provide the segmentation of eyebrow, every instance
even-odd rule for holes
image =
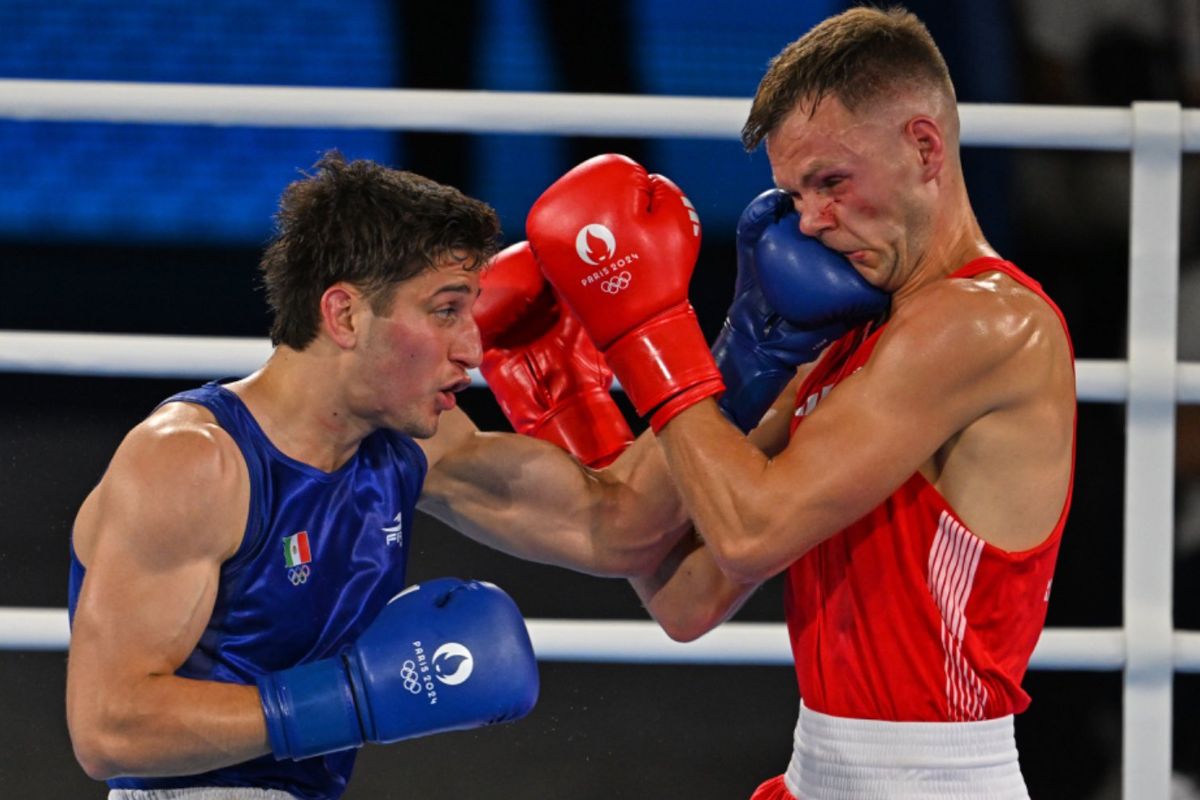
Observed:
[[[796,183],[787,182],[786,185],[776,181],[776,187],[792,196],[797,196],[801,194],[802,190],[816,183],[816,177],[820,172],[830,169],[841,169],[840,165],[833,161],[823,160],[812,165],[801,175]]]
[[[819,161],[810,166],[800,177],[801,186],[811,185],[814,181],[817,174],[823,171],[836,167],[835,163],[830,161]]]
[[[479,293],[477,289],[473,291],[470,285],[466,283],[455,283],[442,286],[430,294],[432,298],[444,293],[452,293],[470,296],[470,295]]]

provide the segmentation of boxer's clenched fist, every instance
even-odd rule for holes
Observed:
[[[687,287],[700,248],[699,216],[678,187],[661,175],[648,175],[640,165],[623,156],[608,153],[581,163],[549,187],[532,207],[527,219],[527,235],[543,272],[601,350],[640,414],[651,414],[651,425],[657,430],[678,413],[703,398],[718,394],[724,388],[687,296]]]
[[[481,277],[481,293],[472,310],[480,329],[484,354],[479,368],[506,416],[517,432],[555,443],[589,466],[600,467],[612,461],[634,439],[627,422],[611,396],[612,373],[574,315],[560,303],[542,275],[526,241],[505,248],[490,263]]]
[[[521,718],[535,705],[539,686],[537,666],[525,622],[510,596],[492,584],[443,577],[414,586],[395,596],[355,643],[329,658],[264,675],[257,681],[272,750],[277,759],[298,759],[359,746],[366,742],[391,742],[432,733],[472,728]]]

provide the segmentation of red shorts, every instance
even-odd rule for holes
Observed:
[[[781,775],[764,782],[756,789],[750,800],[796,800],[785,785],[784,776]]]

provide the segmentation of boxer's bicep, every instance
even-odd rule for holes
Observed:
[[[783,451],[788,442],[791,422],[795,411],[796,395],[806,376],[810,373],[814,364],[804,364],[798,369],[797,374],[788,384],[765,414],[757,427],[748,434],[749,440],[760,450],[769,457],[773,457]]]
[[[211,426],[174,426],[167,429],[145,424],[129,434],[91,500],[90,513],[81,515],[76,537],[86,543],[86,571],[73,624],[68,681],[68,706],[115,701],[147,677],[173,673],[191,652],[206,626],[215,600],[221,565],[239,546],[248,508],[249,485],[244,462],[228,437]]]

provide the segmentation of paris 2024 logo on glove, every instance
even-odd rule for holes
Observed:
[[[443,645],[436,650],[432,658],[433,667],[435,678],[440,682],[449,686],[454,686],[464,683],[470,676],[473,670],[474,660],[469,650],[462,644],[455,642],[450,642]]]
[[[601,267],[581,280],[581,285],[587,285],[598,280],[602,280],[600,288],[607,294],[615,294],[628,288],[632,281],[632,273],[622,268],[637,260],[639,256],[636,252],[625,255],[613,262],[611,260],[616,251],[616,238],[608,227],[598,223],[591,223],[582,227],[577,234],[575,241],[575,247],[578,257],[587,265]]]
[[[580,260],[588,266],[601,268],[580,279],[582,286],[601,281],[601,290],[608,294],[616,294],[628,288],[632,281],[632,274],[624,268],[633,264],[641,256],[636,252],[628,253],[613,261],[617,249],[615,236],[610,228],[600,223],[589,223],[580,228],[575,237],[575,251]],[[694,206],[686,196],[678,195],[679,199],[685,209],[692,226],[693,236],[698,237],[700,233],[700,220]]]
[[[576,251],[580,259],[589,265],[596,266],[611,259],[616,250],[615,236],[606,226],[596,223],[592,223],[581,228],[576,236],[575,245]]]
[[[406,689],[414,695],[424,692],[430,705],[436,705],[438,701],[438,691],[434,680],[446,686],[457,686],[466,682],[473,672],[474,658],[467,647],[457,642],[447,642],[438,647],[431,656],[428,656],[424,644],[416,640],[413,644],[414,650],[414,658],[405,660],[401,667],[401,677]]]

